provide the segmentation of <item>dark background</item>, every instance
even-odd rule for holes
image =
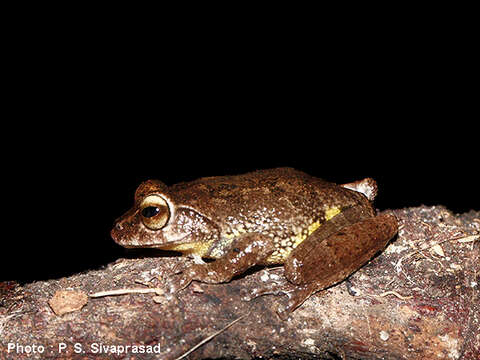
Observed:
[[[291,166],[333,182],[343,183],[366,177],[376,178],[380,191],[375,204],[380,209],[441,204],[458,213],[480,208],[475,147],[452,141],[452,137],[468,137],[473,130],[468,128],[451,128],[445,133],[437,132],[441,124],[408,124],[404,122],[365,119],[352,126],[342,122],[333,127],[328,116],[317,115],[315,120],[301,121],[294,117],[295,109],[290,115],[269,123],[263,119],[252,121],[234,120],[226,114],[212,123],[201,114],[194,123],[179,121],[182,125],[169,129],[163,125],[171,120],[160,115],[156,125],[145,125],[141,120],[110,125],[109,129],[122,126],[127,127],[128,137],[117,138],[112,134],[102,132],[101,138],[94,140],[90,128],[74,141],[68,133],[56,133],[52,148],[46,151],[40,148],[21,156],[22,171],[11,175],[21,187],[7,190],[14,198],[14,206],[9,209],[16,230],[4,237],[2,280],[29,281],[67,276],[76,272],[99,268],[121,257],[133,256],[114,243],[109,234],[115,218],[123,214],[132,204],[135,189],[141,181],[151,178],[160,179],[167,184],[191,180],[203,176],[235,174],[257,169],[281,166]]]
[[[171,184],[204,176],[236,174],[263,168],[290,166],[339,184],[367,177],[376,178],[380,191],[375,204],[380,209],[442,204],[456,213],[480,209],[478,163],[478,97],[472,86],[477,86],[468,42],[463,43],[449,33],[432,35],[393,33],[381,38],[379,29],[372,29],[372,34],[357,35],[356,31],[338,35],[331,32],[317,39],[298,37],[263,38],[256,43],[238,41],[243,35],[209,46],[186,36],[191,42],[177,45],[183,52],[167,51],[125,38],[116,45],[109,41],[84,45],[89,51],[79,51],[79,42],[62,42],[61,51],[44,43],[37,49],[33,33],[27,56],[12,56],[5,115],[2,144],[5,210],[7,214],[3,223],[0,280],[32,281],[67,276],[80,271],[99,268],[128,254],[111,240],[109,233],[115,219],[132,206],[134,190],[141,181],[152,177]],[[129,42],[129,51],[124,50],[124,41]]]

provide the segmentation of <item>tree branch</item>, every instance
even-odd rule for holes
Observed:
[[[284,322],[276,315],[275,308],[286,303],[287,296],[266,295],[247,301],[249,294],[257,292],[273,292],[282,287],[288,287],[281,268],[257,269],[226,284],[216,285],[194,283],[171,299],[162,291],[165,281],[173,274],[176,267],[191,261],[181,257],[150,257],[139,259],[123,259],[103,269],[47,282],[37,282],[20,287],[4,283],[0,288],[0,359],[27,358],[50,359],[60,358],[87,359],[178,359],[185,355],[190,359],[223,358],[251,359],[255,357],[349,359],[480,359],[480,307],[479,303],[480,269],[480,213],[472,211],[457,217],[442,207],[419,207],[393,211],[401,223],[399,234],[382,253],[344,282],[311,297]],[[101,297],[89,297],[87,303],[82,295],[104,292]]]

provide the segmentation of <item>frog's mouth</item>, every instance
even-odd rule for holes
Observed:
[[[191,234],[183,234],[168,241],[163,242],[156,236],[154,237],[150,234],[137,235],[131,236],[126,236],[120,232],[117,232],[115,228],[111,232],[111,236],[116,243],[126,248],[152,248],[166,250],[173,247],[182,245],[186,245],[192,243]]]
[[[151,248],[160,249],[164,250],[168,250],[173,247],[183,245],[189,244],[193,243],[187,238],[189,238],[189,234],[186,235],[175,240],[170,241],[159,244],[160,243],[146,243],[142,244],[140,241],[139,245],[132,245],[132,243],[125,247],[134,248],[138,247]]]
[[[144,244],[135,245],[136,241],[130,240],[128,245],[121,245],[127,248],[149,248],[170,251],[175,251],[180,252],[184,254],[193,254],[202,257],[208,256],[213,240],[205,242],[206,241],[191,241],[190,234],[184,236],[173,241],[171,241],[161,244],[148,244],[142,243]]]

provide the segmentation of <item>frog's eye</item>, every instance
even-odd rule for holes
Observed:
[[[150,195],[145,198],[142,202],[140,208],[140,213],[143,224],[147,227],[153,230],[158,230],[164,227],[168,221],[170,214],[167,202],[161,197],[157,195]]]

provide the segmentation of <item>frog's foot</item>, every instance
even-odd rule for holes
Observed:
[[[185,272],[189,267],[182,262],[178,262],[178,263],[174,265],[172,269],[170,274],[165,278],[158,277],[163,282],[164,286],[167,290],[167,292],[172,294],[177,292],[185,288],[190,284],[192,280],[188,277],[188,273]]]
[[[298,287],[294,290],[287,294],[289,297],[288,303],[285,307],[279,306],[277,309],[277,314],[282,320],[286,320],[292,311],[293,311],[297,308],[303,304],[310,296],[318,290],[317,284],[307,284]]]
[[[205,283],[215,284],[229,281],[232,276],[228,273],[221,272],[214,269],[213,263],[206,263],[202,264],[192,264],[187,269],[183,269],[182,273],[175,278],[169,285],[169,293],[176,293],[185,288],[188,287],[191,282],[196,280]]]
[[[267,295],[285,295],[289,296],[294,290],[292,284],[287,283],[283,284],[275,284],[275,286],[266,287],[262,288],[255,288],[244,293],[243,298],[246,301],[251,301],[259,297]]]
[[[203,272],[197,268],[203,266],[201,265],[194,264],[186,268],[176,268],[173,275],[171,280],[167,285],[168,291],[171,293],[176,293],[188,287],[193,280],[196,280],[196,274]]]
[[[192,279],[188,277],[183,274],[178,275],[172,276],[172,278],[168,281],[166,285],[167,291],[171,294],[172,294],[176,293],[185,288],[191,283]]]
[[[242,298],[246,301],[251,301],[258,297],[266,295],[286,295],[288,298],[288,302],[286,306],[278,305],[276,311],[281,320],[286,320],[291,313],[305,302],[311,295],[320,290],[317,284],[295,285],[287,282],[283,284],[279,284],[274,287],[268,287],[260,289],[255,288]]]
[[[173,267],[171,272],[173,273],[171,274],[179,274],[183,272],[186,268],[186,265],[182,262],[177,262]]]

